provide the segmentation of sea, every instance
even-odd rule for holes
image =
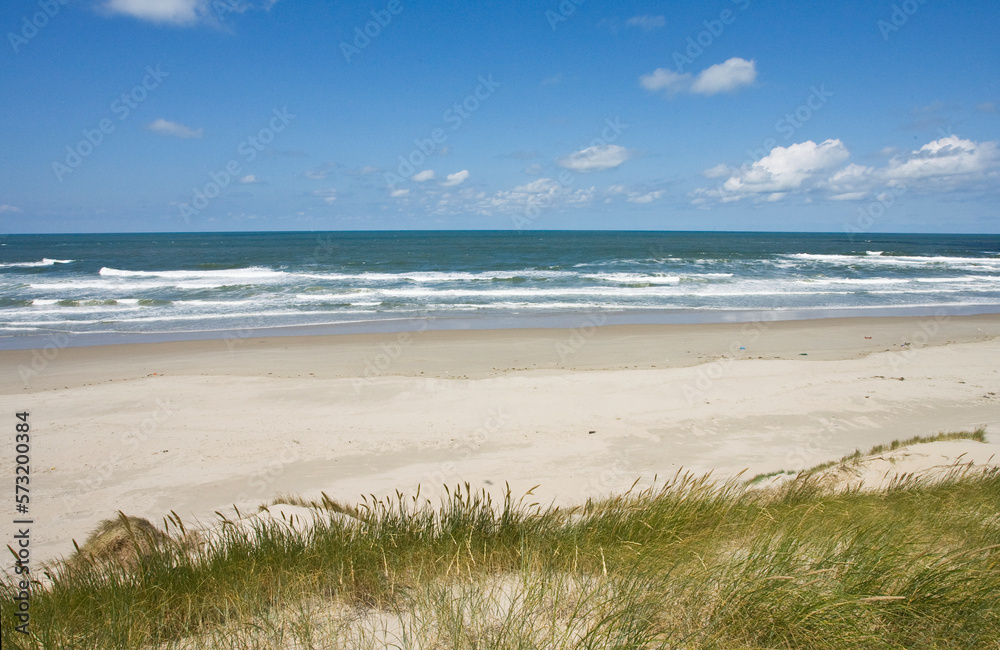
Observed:
[[[38,347],[55,336],[65,345],[240,336],[443,329],[574,326],[583,323],[695,323],[852,316],[1000,313],[1000,235],[581,231],[383,231],[379,232],[297,232],[12,235],[0,237],[0,349]]]

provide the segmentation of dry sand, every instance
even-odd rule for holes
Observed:
[[[499,492],[506,480],[517,493],[540,483],[534,494],[540,502],[573,503],[684,469],[719,475],[801,469],[894,439],[986,426],[992,444],[1000,441],[1000,316],[840,319],[742,324],[593,327],[598,319],[582,314],[577,329],[462,331],[219,340],[0,352],[0,391],[12,427],[15,411],[29,410],[32,429],[32,549],[35,562],[68,554],[97,522],[120,511],[157,522],[172,509],[186,520],[208,521],[232,504],[251,510],[283,491],[314,497],[322,491],[343,502],[356,503],[362,494],[380,495],[466,481]],[[1000,445],[977,447],[988,459]]]

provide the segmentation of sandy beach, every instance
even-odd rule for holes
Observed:
[[[381,495],[462,482],[499,491],[507,481],[516,493],[539,484],[533,495],[541,502],[574,503],[684,470],[721,476],[801,469],[894,439],[986,426],[989,441],[980,454],[989,459],[1000,439],[1000,316],[868,318],[699,325],[601,326],[601,317],[582,315],[575,329],[428,331],[395,334],[255,338],[244,333],[219,340],[0,352],[3,399],[12,420],[14,411],[29,411],[33,435],[32,460],[33,553],[37,561],[68,555],[98,521],[121,511],[157,522],[172,509],[186,520],[207,522],[232,505],[249,510],[281,493],[319,494],[354,503],[364,494]]]

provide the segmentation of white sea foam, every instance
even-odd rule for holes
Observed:
[[[583,278],[587,279],[626,284],[677,284],[681,281],[681,277],[676,275],[653,275],[638,273],[601,273],[603,274],[584,275]]]
[[[40,261],[30,262],[6,263],[0,263],[0,268],[34,267],[51,266],[57,264],[66,264],[74,262],[76,260],[63,260],[44,258]]]
[[[862,256],[858,255],[795,253],[781,256],[790,259],[838,264],[921,265],[981,265],[985,267],[991,267],[1000,268],[1000,257],[960,257],[938,256],[899,256],[879,254]]]

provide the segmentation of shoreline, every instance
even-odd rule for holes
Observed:
[[[33,551],[40,560],[67,555],[97,522],[120,511],[156,522],[170,511],[205,522],[230,505],[249,510],[283,492],[355,502],[364,494],[380,495],[466,481],[477,487],[523,493],[536,484],[539,502],[569,503],[625,490],[638,478],[671,475],[680,469],[723,476],[800,469],[893,439],[985,426],[994,443],[1000,426],[1000,314],[969,316],[862,318],[699,325],[594,325],[584,319],[573,329],[456,330],[170,342],[57,349],[49,360],[36,350],[1,350],[3,393],[14,410],[30,410],[33,430],[33,514],[37,519]]]
[[[426,331],[475,331],[541,329],[569,329],[578,326],[582,320],[599,321],[599,325],[653,325],[660,326],[792,321],[807,321],[856,318],[953,317],[1000,314],[1000,305],[985,304],[979,305],[962,304],[780,309],[761,310],[757,309],[645,310],[532,313],[497,313],[469,316],[456,312],[429,313],[422,317],[398,317],[325,323],[226,328],[206,330],[137,332],[77,332],[55,331],[45,333],[0,336],[0,351],[156,343],[187,341],[223,341],[257,338],[381,334]]]

